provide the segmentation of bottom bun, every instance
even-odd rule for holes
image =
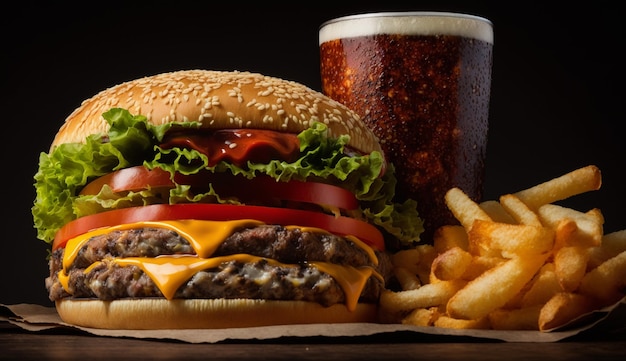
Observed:
[[[349,311],[343,303],[327,307],[312,302],[296,301],[277,301],[242,299],[185,299],[169,300],[168,299],[123,299],[110,301],[94,300],[60,300],[55,302],[56,308],[62,320],[69,324],[84,327],[107,329],[212,329],[298,324],[331,323],[378,322],[377,306],[373,304],[358,304],[354,311]]]

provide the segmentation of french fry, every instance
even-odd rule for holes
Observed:
[[[578,228],[577,223],[573,220],[569,218],[564,218],[559,220],[554,220],[555,225],[552,227],[555,231],[555,237],[554,241],[555,245],[555,250],[568,245],[572,242],[572,238],[575,237],[575,233],[578,232]]]
[[[598,224],[604,224],[605,221],[604,216],[601,211],[601,210],[597,208],[594,208],[590,210],[585,213]]]
[[[458,247],[464,250],[468,250],[468,237],[465,228],[459,225],[444,225],[435,231],[433,239],[433,245],[437,253],[440,254],[454,247]]]
[[[486,317],[474,320],[458,319],[453,318],[446,315],[440,315],[434,322],[434,326],[443,328],[460,329],[489,329],[490,327],[489,319]]]
[[[433,326],[434,322],[439,316],[438,307],[431,307],[429,308],[418,308],[410,312],[407,316],[402,319],[401,323],[419,326]]]
[[[556,294],[547,302],[543,306],[540,311],[538,322],[540,331],[544,331],[565,325],[580,316],[592,311],[595,307],[593,300],[589,296],[573,293],[561,292]]]
[[[399,251],[393,254],[391,258],[392,263],[394,267],[403,268],[414,274],[417,274],[419,267],[418,265],[422,263],[420,250],[413,248]]]
[[[518,255],[525,255],[542,254],[551,250],[554,242],[554,233],[552,229],[541,226],[534,226],[521,224],[517,225],[476,220],[472,228],[468,233],[470,246],[475,245],[479,247],[498,250],[506,257],[511,254]]]
[[[421,282],[417,275],[406,268],[402,267],[394,267],[393,270],[394,275],[398,282],[402,290],[410,290],[419,288],[421,286]]]
[[[531,282],[530,287],[521,299],[520,306],[524,308],[526,307],[544,304],[557,293],[562,292],[563,290],[556,275],[554,263],[545,263]]]
[[[472,261],[472,255],[459,247],[454,247],[444,252],[439,254],[434,260],[431,267],[431,274],[440,280],[452,280],[461,278]]]
[[[602,306],[608,305],[615,302],[624,297],[626,288],[626,250],[607,260],[589,272],[585,274],[581,281],[579,288],[580,293],[593,297],[601,301]]]
[[[480,203],[479,205],[487,214],[492,220],[496,222],[513,224],[517,223],[517,222],[498,201],[494,200],[488,200]]]
[[[433,260],[437,257],[437,253],[435,249],[432,245],[424,244],[423,245],[419,245],[415,248],[420,255],[422,262],[419,263],[417,269],[417,275],[423,284],[430,282],[430,271]]]
[[[486,271],[490,269],[495,267],[505,261],[505,259],[501,257],[487,256],[473,256],[471,263],[467,267],[464,273],[461,278],[468,281],[473,279],[479,276]]]
[[[488,316],[489,321],[492,329],[499,330],[538,330],[539,326],[538,322],[541,309],[543,307],[542,303],[530,306],[513,309],[498,309],[491,312]]]
[[[552,203],[585,192],[598,189],[602,183],[600,173],[596,166],[587,166],[516,193],[501,195],[497,201],[474,202],[459,188],[450,188],[445,197],[445,202],[461,225],[445,225],[436,230],[432,246],[420,245],[411,250],[401,251],[393,258],[394,274],[404,291],[384,291],[380,299],[382,314],[405,324],[461,329],[531,330],[548,331],[566,324],[591,311],[617,302],[626,296],[626,230],[604,234],[604,216],[597,207],[584,212]]]
[[[386,290],[381,294],[380,301],[380,307],[393,313],[404,311],[409,311],[418,308],[426,308],[445,304],[449,299],[453,295],[467,283],[458,279],[453,281],[443,281],[435,283],[422,285],[419,289],[395,292]]]
[[[585,213],[569,208],[553,204],[545,204],[538,209],[538,213],[543,223],[554,228],[564,219],[569,219],[575,222],[577,227],[566,239],[564,244],[557,244],[557,246],[598,246],[601,242],[603,234],[603,218],[594,213]],[[559,242],[563,242],[561,239]]]
[[[596,267],[610,258],[614,257],[620,253],[626,251],[626,229],[606,234],[602,237],[601,245],[589,248],[588,271]]]
[[[576,290],[586,272],[589,255],[586,247],[574,246],[566,246],[558,249],[554,255],[555,274],[559,283],[564,291],[568,292],[572,292]]]
[[[609,233],[608,233],[603,236],[602,243],[602,247],[610,254],[616,255],[626,250],[626,229]]]
[[[563,200],[572,196],[599,189],[602,182],[600,170],[594,164],[578,169],[529,188],[518,192],[514,194],[532,209],[536,211],[543,205]]]
[[[451,188],[445,195],[445,201],[448,207],[455,217],[466,230],[470,230],[475,220],[479,219],[480,220],[490,221],[492,220],[486,212],[475,202],[470,198],[459,188]]]
[[[479,319],[484,317],[494,310],[503,306],[523,288],[526,283],[530,281],[546,259],[548,255],[537,255],[532,257],[518,257],[512,258],[489,270],[473,280],[451,297],[447,305],[447,314],[454,318],[465,319]]]
[[[530,289],[532,280],[531,280],[523,286],[521,290],[520,290],[504,304],[501,308],[504,309],[517,309],[521,307],[521,303],[524,296],[529,289]]]
[[[523,202],[516,196],[511,194],[507,194],[500,197],[500,203],[505,210],[512,216],[516,223],[521,224],[534,226],[539,227],[543,226],[537,214],[533,211]]]

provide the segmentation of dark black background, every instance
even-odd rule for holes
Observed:
[[[597,164],[603,172],[602,190],[575,197],[565,204],[584,211],[597,206],[605,213],[605,232],[626,228],[624,213],[626,178],[623,171],[626,159],[626,149],[623,139],[624,104],[624,63],[621,53],[624,43],[624,30],[616,3],[612,6],[595,1],[576,8],[571,1],[565,9],[530,1],[518,2],[474,1],[470,6],[461,1],[388,1],[374,6],[300,2],[277,5],[266,1],[254,5],[238,2],[224,3],[218,8],[210,2],[93,2],[84,7],[55,2],[45,5],[24,1],[14,4],[14,11],[2,13],[1,26],[2,52],[0,101],[2,112],[2,188],[4,196],[0,256],[0,303],[38,303],[49,305],[45,288],[47,245],[36,239],[30,212],[34,197],[33,180],[40,152],[47,151],[54,135],[67,115],[85,99],[106,88],[121,82],[156,73],[184,69],[247,70],[298,81],[320,91],[317,30],[321,23],[334,17],[371,11],[422,10],[458,11],[488,17],[494,24],[495,38],[493,77],[485,199],[495,199],[502,194],[517,191],[589,164]]]

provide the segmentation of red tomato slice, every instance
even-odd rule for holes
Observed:
[[[268,224],[291,225],[320,228],[341,236],[352,235],[374,248],[381,251],[385,249],[384,240],[380,231],[374,226],[366,222],[343,216],[336,217],[318,212],[270,207],[215,204],[182,204],[172,205],[159,204],[153,205],[120,209],[82,217],[68,223],[57,232],[52,246],[53,250],[64,246],[68,240],[95,229],[99,228],[144,221],[157,221],[187,219],[223,221],[241,219],[255,219]]]
[[[358,208],[358,201],[351,192],[343,188],[326,183],[293,181],[287,182],[277,181],[270,177],[264,176],[258,176],[252,179],[224,174],[207,174],[188,175],[176,174],[175,179],[177,183],[189,185],[201,189],[207,189],[209,182],[221,196],[236,196],[244,202],[249,201],[280,200],[309,203],[325,206],[333,206],[341,209],[352,210]],[[136,191],[149,188],[165,188],[174,187],[168,172],[158,168],[149,170],[141,165],[119,170],[101,177],[87,184],[79,194],[84,195],[96,195],[106,183],[114,192],[131,191]]]
[[[105,184],[112,188],[113,192],[130,191],[137,191],[149,188],[173,187],[174,185],[170,178],[170,173],[158,168],[150,170],[143,166],[135,166],[116,171],[100,177],[89,183],[81,190],[80,195],[94,195],[99,193],[101,189]]]

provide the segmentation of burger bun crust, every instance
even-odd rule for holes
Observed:
[[[109,88],[84,101],[77,109],[68,116],[53,140],[51,149],[63,143],[82,143],[88,135],[106,133],[109,126],[101,114],[112,108],[125,108],[135,115],[145,115],[151,123],[158,125],[173,122],[199,122],[202,128],[213,129],[230,129],[235,128],[264,129],[297,134],[311,126],[315,120],[327,124],[331,136],[350,135],[349,146],[366,154],[381,150],[378,139],[353,111],[328,97],[299,83],[256,73],[233,71],[183,70],[135,79]]]
[[[215,329],[304,324],[378,322],[377,305],[359,303],[354,311],[349,311],[344,304],[337,304],[327,307],[312,302],[296,301],[277,301],[242,299],[179,299],[171,300],[152,298],[150,299],[122,299],[109,301],[68,299],[55,302],[57,312],[64,322],[76,326],[103,329],[142,329],[146,330],[165,329]]]

